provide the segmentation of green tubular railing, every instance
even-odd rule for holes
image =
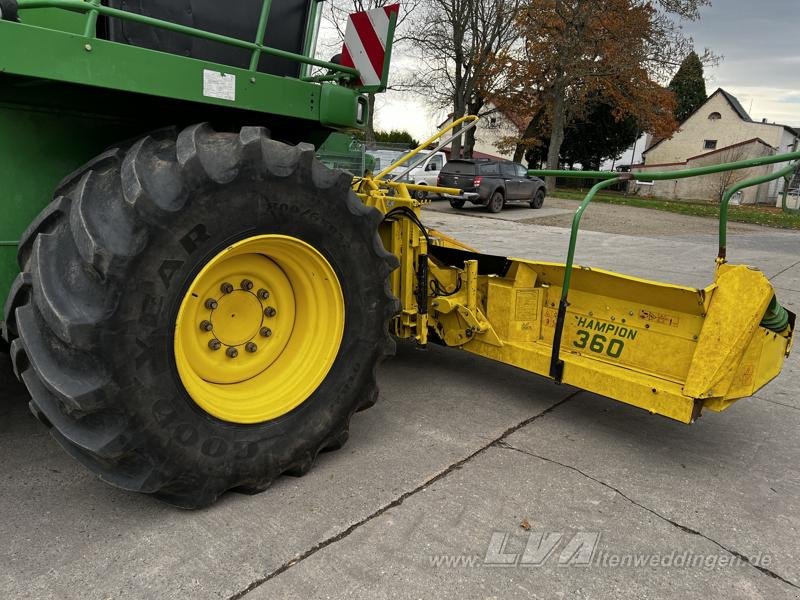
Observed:
[[[718,173],[725,171],[738,170],[787,162],[794,160],[800,160],[800,151],[762,157],[733,162],[675,171],[667,171],[643,173],[636,172],[624,173],[624,177],[628,179],[647,182],[687,178]],[[615,173],[600,171],[542,170],[529,170],[529,174],[541,177],[550,176],[556,177],[571,178],[610,179],[620,177],[621,173]]]
[[[554,334],[553,349],[551,356],[550,375],[559,382],[562,380],[564,364],[560,357],[560,348],[568,302],[567,298],[571,281],[578,229],[582,215],[585,210],[598,192],[624,180],[620,177],[615,177],[595,184],[587,194],[573,217],[572,230],[565,269],[561,296]]]
[[[291,52],[265,46],[263,40],[271,4],[271,0],[264,0],[258,26],[257,41],[251,42],[182,25],[131,12],[104,6],[97,0],[18,0],[19,10],[51,8],[87,14],[87,21],[85,33],[87,38],[95,38],[97,19],[99,15],[133,22],[206,40],[249,50],[253,53],[251,57],[250,70],[255,72],[261,53],[294,61],[302,64],[317,66],[355,78],[360,74],[356,69]]]
[[[800,167],[800,151],[678,171],[621,174],[597,171],[539,170],[529,170],[527,174],[540,177],[584,178],[602,180],[591,188],[574,215],[571,226],[571,231],[563,282],[562,291],[554,334],[549,375],[559,382],[563,379],[564,364],[560,357],[560,347],[568,304],[568,296],[574,264],[574,258],[581,217],[588,206],[598,192],[622,181],[641,181],[648,182],[679,179],[715,174],[726,171],[739,170],[794,161],[786,167],[765,175],[747,179],[728,188],[723,195],[720,208],[719,243],[718,262],[724,263],[726,258],[728,207],[731,198],[737,191],[784,177],[788,177]],[[783,324],[783,315],[786,311],[775,301],[777,306],[772,317],[765,316],[770,329]]]
[[[264,42],[264,38],[269,15],[271,8],[271,0],[263,0],[262,7],[260,14],[255,41],[257,45],[262,45]],[[252,53],[250,65],[250,71],[256,71],[262,53],[260,49],[255,49]]]
[[[721,203],[720,212],[719,237],[719,246],[718,259],[723,262],[726,259],[727,247],[727,232],[728,210],[730,200],[735,193],[745,188],[760,185],[781,178],[785,178],[795,172],[800,164],[800,162],[793,162],[787,166],[770,174],[765,175],[748,179],[738,183],[730,187],[724,192]]]

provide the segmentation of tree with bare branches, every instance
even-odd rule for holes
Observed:
[[[517,40],[516,18],[523,0],[427,0],[412,18],[408,37],[411,49],[418,62],[418,68],[406,78],[407,87],[424,94],[429,103],[442,108],[449,108],[454,120],[468,114],[480,114],[483,110],[493,86],[500,81],[500,73],[493,68],[495,56],[508,53]],[[463,154],[470,156],[474,145],[474,129],[465,136]],[[462,142],[460,137],[453,142],[452,156],[462,156]]]
[[[732,146],[717,153],[714,157],[713,164],[720,164],[733,162],[766,156],[772,153],[768,147],[758,144],[753,145],[745,144],[741,144]],[[726,171],[709,176],[712,180],[714,199],[716,202],[720,202],[726,190],[732,186],[747,178],[755,176],[756,172],[752,169],[743,169],[745,170]]]
[[[497,103],[507,110],[525,111],[539,122],[531,120],[520,141],[536,146],[544,136],[549,140],[547,163],[549,168],[557,168],[565,129],[573,120],[585,117],[593,99],[599,99],[613,107],[615,117],[621,120],[632,116],[644,130],[660,136],[669,135],[674,129],[674,96],[660,84],[685,55],[685,46],[691,42],[675,25],[674,18],[697,18],[699,9],[708,0],[664,0],[657,2],[638,0],[527,0],[517,20],[524,43],[506,56],[496,56],[495,64],[506,65],[506,86],[497,97]]]
[[[387,6],[398,3],[400,0],[331,0],[325,4],[323,16],[326,22],[337,34],[329,46],[333,52],[338,50],[344,38],[348,17],[351,13],[359,12]],[[415,14],[423,0],[403,0],[397,21],[393,45],[396,50],[404,48],[409,40],[408,33],[408,26],[411,16]],[[368,93],[368,111],[365,132],[365,141],[370,143],[375,141],[374,119],[375,107],[375,93]]]

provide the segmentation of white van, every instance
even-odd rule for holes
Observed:
[[[446,161],[446,155],[442,152],[432,153],[428,151],[421,151],[420,153],[396,168],[390,173],[390,177],[397,175],[406,170],[408,165],[418,160],[422,154],[426,156],[425,160],[412,169],[402,180],[419,185],[436,186],[439,174]],[[367,152],[376,158],[375,173],[379,171],[400,158],[405,153],[383,150],[375,150]],[[425,199],[429,193],[422,191],[418,191],[411,194],[418,199]]]
[[[438,181],[438,177],[441,170],[446,162],[446,155],[442,152],[431,153],[425,152],[428,156],[425,161],[418,165],[408,174],[408,178],[414,183],[420,185],[436,186]],[[415,198],[420,199],[424,199],[428,197],[428,193],[424,191],[417,191],[413,193]]]

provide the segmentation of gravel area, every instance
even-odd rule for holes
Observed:
[[[586,230],[607,233],[650,236],[660,236],[698,234],[715,234],[718,230],[718,222],[714,219],[691,216],[649,209],[599,203],[590,206],[585,212],[581,220],[581,229]],[[538,218],[528,218],[518,221],[524,223],[569,228],[572,221],[572,213]],[[548,197],[544,202],[546,207],[576,210],[578,201]],[[761,226],[739,223],[729,223],[728,228],[729,232],[761,232],[765,229]],[[526,210],[523,208],[509,207],[510,210]]]

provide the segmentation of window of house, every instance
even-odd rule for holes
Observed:
[[[719,120],[722,118],[720,113],[718,112],[713,112],[709,115],[708,119],[714,121]]]
[[[709,150],[713,150],[717,148],[717,140],[704,140],[704,149]]]

